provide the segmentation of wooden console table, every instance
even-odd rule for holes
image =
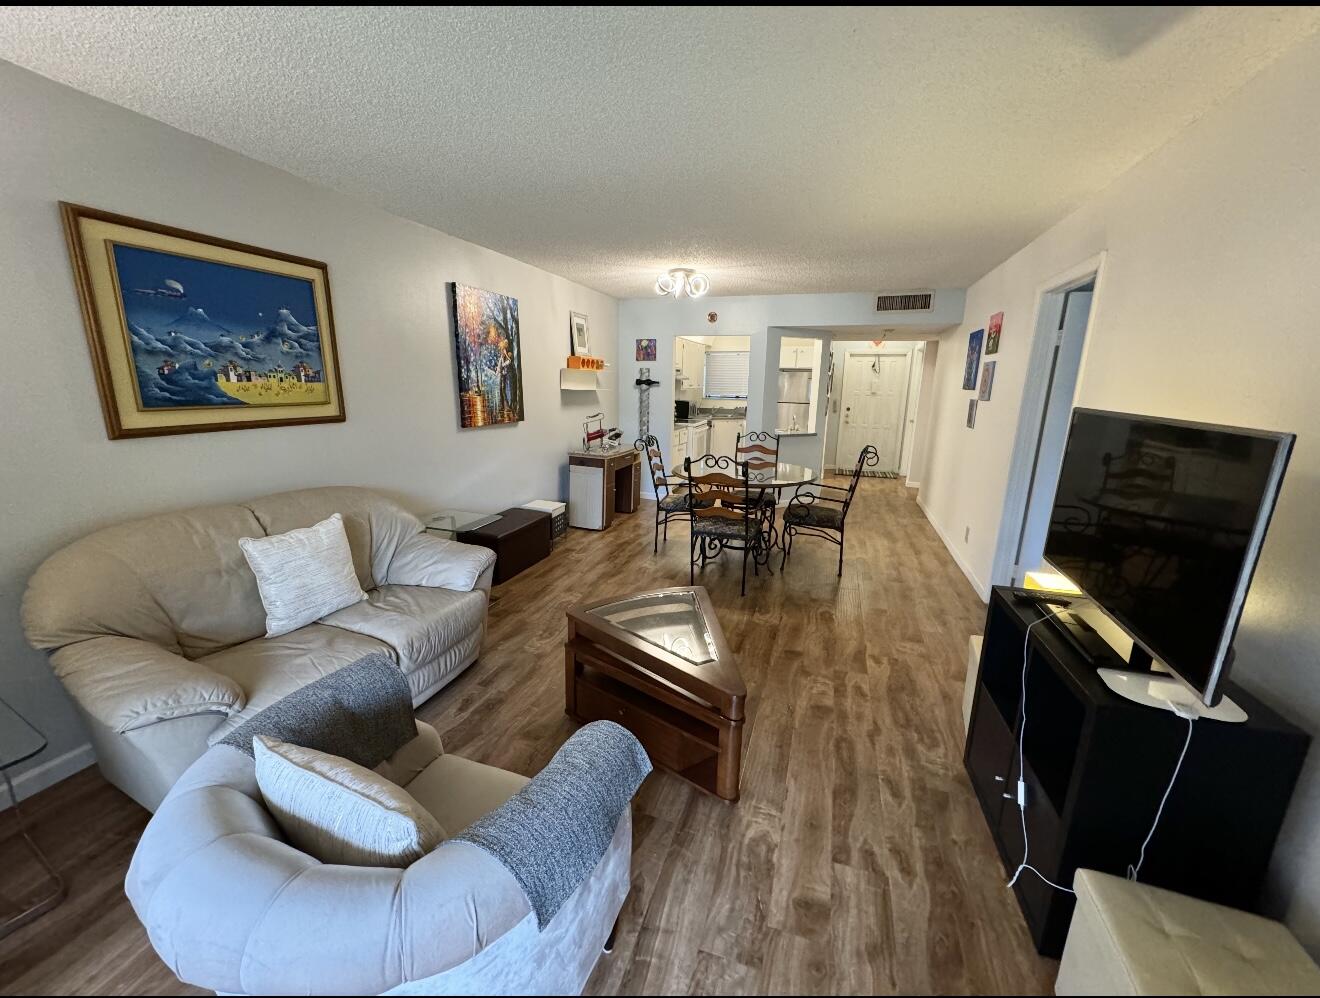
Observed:
[[[569,450],[570,482],[569,521],[571,526],[600,530],[610,527],[616,513],[633,513],[640,505],[641,469],[639,452],[629,446],[607,450]]]
[[[729,801],[738,800],[746,690],[704,587],[678,587],[582,604],[568,610],[566,650],[566,714],[581,723],[603,719],[618,722],[638,737],[654,763],[671,770],[703,789]]]

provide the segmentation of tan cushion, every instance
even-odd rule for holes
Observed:
[[[439,822],[402,788],[366,768],[341,757],[257,735],[253,743],[257,784],[268,808],[292,845],[326,863],[379,867],[384,866],[404,867],[422,858],[439,845],[445,837]]]
[[[1074,881],[1077,903],[1056,982],[1057,995],[1248,995],[1320,995],[1320,971],[1284,925],[1262,917],[1092,870],[1078,870]]]
[[[236,681],[246,694],[247,702],[243,710],[232,714],[208,739],[212,745],[223,739],[229,732],[284,696],[369,654],[382,651],[393,656],[392,648],[365,635],[322,624],[311,624],[296,631],[274,638],[259,638],[198,660],[201,664]]]
[[[335,513],[315,524],[262,538],[241,538],[239,545],[256,580],[266,615],[266,637],[276,637],[318,620],[336,611],[367,599],[357,580],[341,514]]]
[[[393,648],[402,671],[408,675],[439,658],[452,647],[482,628],[488,600],[482,591],[458,592],[452,590],[412,586],[385,585],[367,594],[367,600],[323,617],[322,623],[376,638]]]
[[[416,721],[417,736],[404,744],[391,756],[373,768],[375,772],[403,788],[444,753],[441,738],[434,727],[422,721]]]
[[[254,579],[237,544],[241,537],[260,537],[265,533],[252,513],[241,505],[207,507],[146,518],[96,531],[51,556],[32,577],[24,602],[24,624],[29,639],[36,647],[48,649],[93,637],[112,635],[140,638],[193,658],[264,634],[265,616]]]
[[[68,645],[53,652],[50,659],[55,673],[86,712],[111,729],[120,733],[153,724],[158,721],[203,713],[225,714],[242,710],[246,694],[237,682],[199,663],[193,662],[149,642],[123,637],[101,637]]]
[[[316,523],[337,512],[342,515],[360,585],[366,591],[387,579],[389,564],[399,546],[406,538],[423,531],[424,527],[418,519],[395,502],[374,491],[352,487],[326,487],[281,493],[248,501],[246,505],[255,516],[266,534],[277,534]]]
[[[446,753],[440,756],[406,786],[406,790],[451,834],[457,834],[478,818],[500,806],[529,782],[527,777]]]

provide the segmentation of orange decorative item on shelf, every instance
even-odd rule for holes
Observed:
[[[572,369],[603,370],[606,365],[603,359],[584,355],[567,357],[567,368]]]

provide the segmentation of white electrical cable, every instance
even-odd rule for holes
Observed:
[[[1073,890],[1055,883],[1029,863],[1029,842],[1025,815],[1026,799],[1026,787],[1024,779],[1024,740],[1027,716],[1027,700],[1026,691],[1029,656],[1029,639],[1032,628],[1069,610],[1071,606],[1063,606],[1028,624],[1024,636],[1018,735],[1018,757],[1016,799],[1020,812],[1023,841],[1023,859],[1006,886],[1013,887],[1024,871],[1030,871],[1051,888],[1075,895]]]
[[[1175,709],[1175,713],[1187,720],[1188,726],[1186,738],[1168,785],[1160,802],[1149,832],[1141,846],[1138,860],[1135,865],[1129,865],[1127,869],[1127,880],[1137,882],[1141,867],[1144,862],[1147,847],[1155,834],[1160,818],[1180,771],[1189,747],[1196,718],[1195,714],[1187,713]]]

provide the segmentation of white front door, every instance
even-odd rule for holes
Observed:
[[[860,451],[868,444],[874,444],[879,454],[879,462],[874,470],[882,472],[898,472],[900,462],[910,357],[905,354],[850,354],[846,355],[839,440],[836,461],[841,470],[852,468]]]

